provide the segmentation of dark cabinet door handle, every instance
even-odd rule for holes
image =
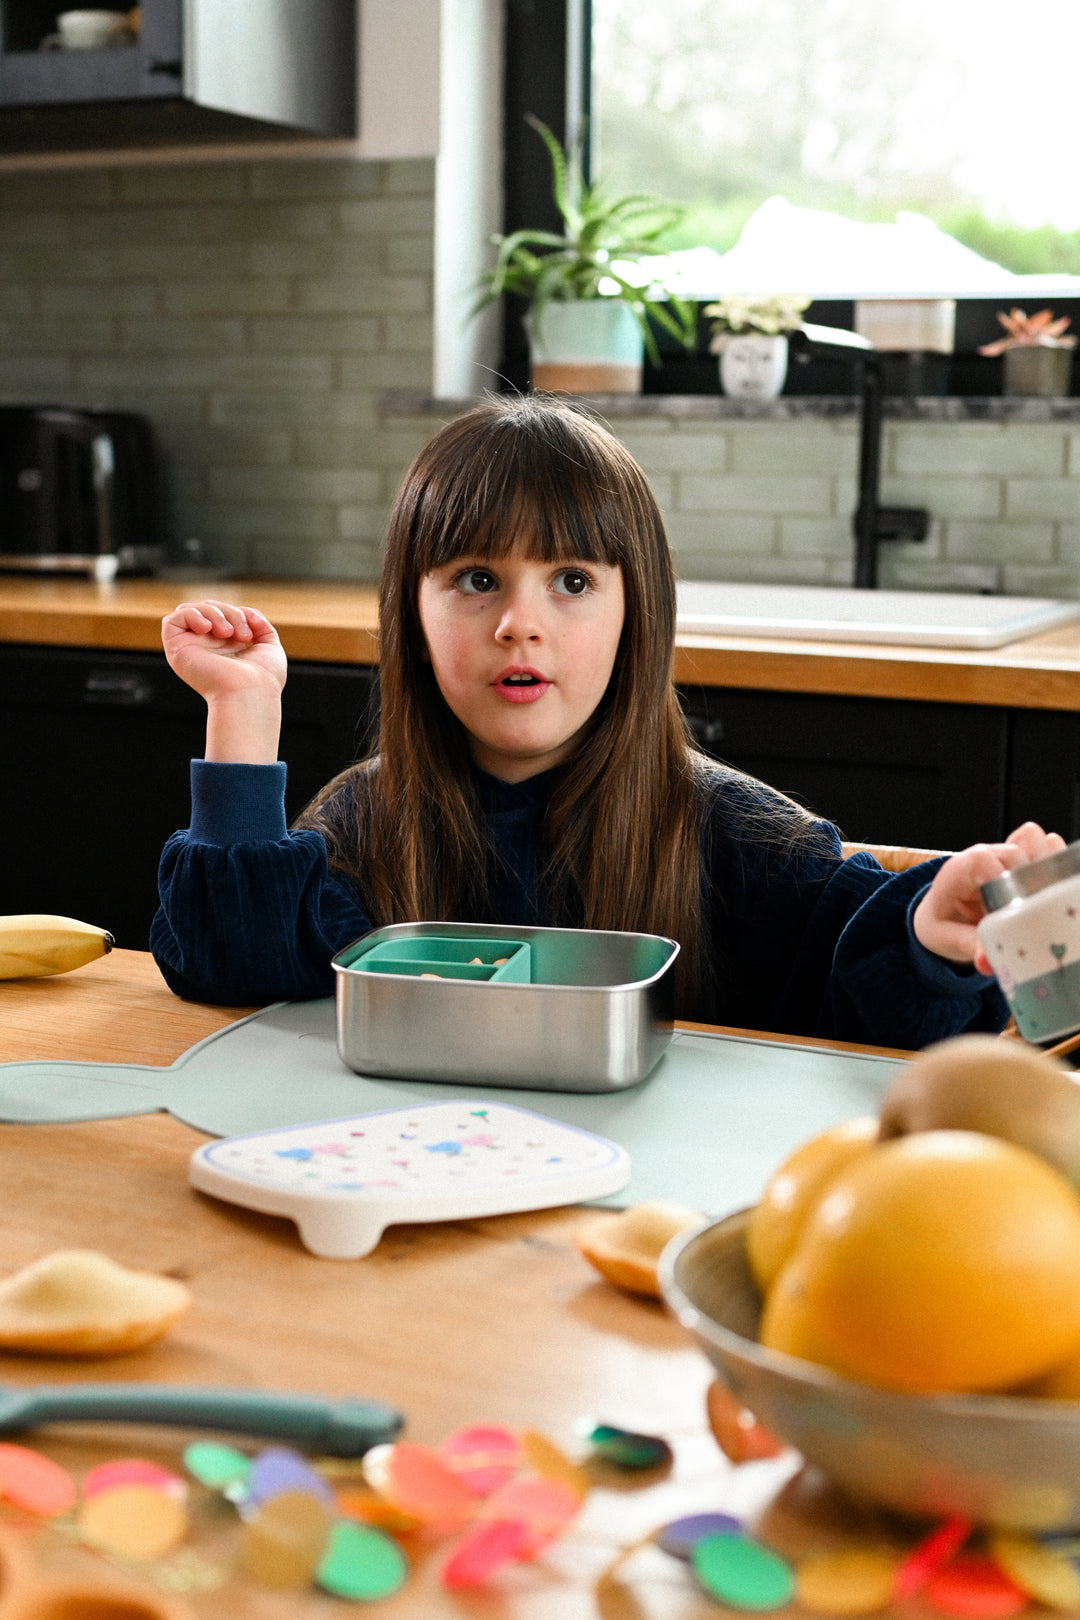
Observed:
[[[150,704],[155,696],[155,688],[150,680],[138,673],[107,670],[91,671],[87,674],[84,684],[82,698],[84,704],[113,707],[144,707]]]
[[[689,714],[686,718],[694,740],[700,745],[707,748],[714,748],[722,741],[724,734],[724,726],[722,720],[701,715]]]
[[[180,60],[174,59],[165,59],[154,57],[147,62],[145,71],[149,74],[181,78],[182,64]]]

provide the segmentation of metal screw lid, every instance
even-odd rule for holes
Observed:
[[[1002,908],[1016,900],[1025,898],[1069,877],[1080,874],[1080,840],[1068,845],[1065,849],[1020,866],[982,885],[980,891],[986,909],[991,912]]]

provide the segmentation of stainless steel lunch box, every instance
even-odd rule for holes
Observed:
[[[373,930],[334,957],[338,1051],[347,1066],[364,1075],[503,1087],[590,1092],[617,1090],[640,1081],[655,1067],[672,1037],[674,1009],[673,968],[680,946],[668,938],[640,933],[445,923],[408,923]]]

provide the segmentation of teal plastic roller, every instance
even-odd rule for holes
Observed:
[[[372,1447],[393,1440],[404,1424],[404,1414],[386,1404],[361,1398],[335,1399],[306,1394],[207,1386],[164,1385],[148,1383],[81,1383],[0,1388],[0,1433],[19,1433],[46,1423],[76,1420],[157,1424],[232,1432],[291,1442],[330,1456],[359,1457]]]

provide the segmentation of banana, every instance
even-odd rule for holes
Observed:
[[[0,917],[0,980],[53,975],[77,968],[109,952],[114,944],[113,936],[103,929],[68,917],[46,914],[14,914]]]

